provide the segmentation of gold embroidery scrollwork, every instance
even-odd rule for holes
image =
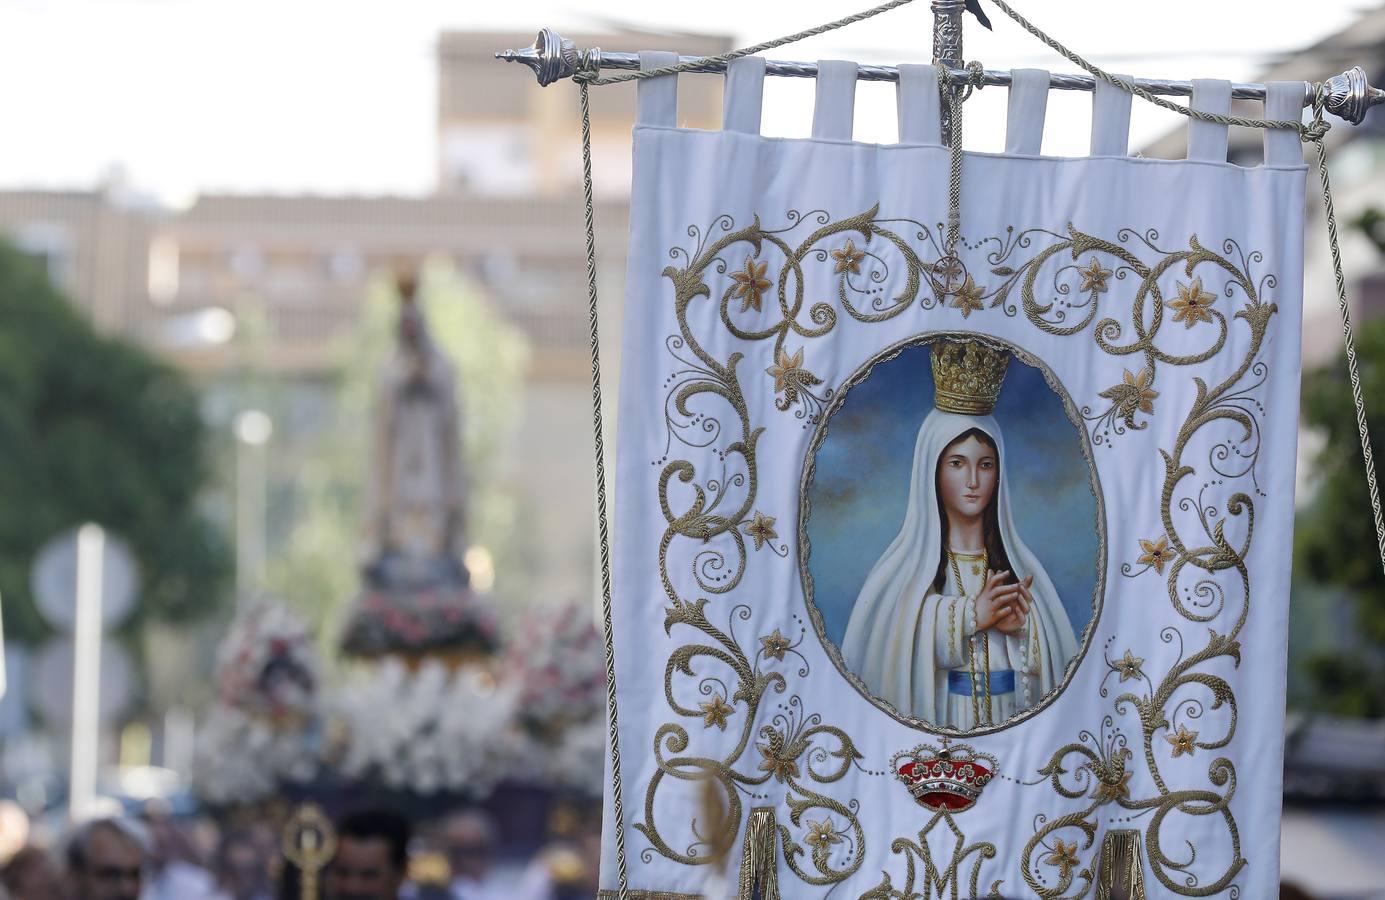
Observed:
[[[836,884],[860,868],[865,849],[855,802],[845,803],[809,788],[841,779],[860,756],[846,732],[803,714],[796,694],[780,707],[791,711],[753,733],[765,692],[789,693],[784,675],[751,662],[734,637],[707,621],[704,597],[723,595],[739,587],[747,562],[746,536],[774,549],[772,516],[753,509],[758,490],[757,442],[764,429],[753,425],[738,370],[742,352],[715,359],[695,336],[687,309],[698,298],[713,298],[706,274],[731,272],[716,309],[729,334],[746,341],[772,340],[768,375],[778,408],[814,424],[833,395],[805,360],[808,343],[834,329],[839,313],[830,302],[806,300],[806,263],[810,258],[831,267],[841,311],[862,323],[887,321],[914,307],[952,306],[966,315],[998,307],[1053,336],[1075,336],[1090,328],[1098,350],[1113,357],[1137,357],[1114,386],[1098,394],[1110,407],[1081,410],[1098,445],[1171,409],[1155,387],[1164,366],[1185,367],[1211,361],[1224,351],[1233,322],[1249,327],[1241,363],[1220,383],[1194,378],[1195,400],[1170,449],[1162,451],[1161,534],[1141,544],[1140,568],[1122,567],[1127,578],[1153,570],[1166,580],[1172,606],[1187,622],[1222,622],[1231,578],[1239,581],[1240,611],[1220,632],[1209,627],[1207,644],[1184,659],[1181,631],[1165,629],[1163,641],[1179,640],[1179,661],[1144,694],[1122,693],[1114,702],[1118,713],[1136,710],[1141,724],[1143,764],[1155,791],[1149,798],[1132,793],[1132,753],[1107,717],[1101,741],[1087,733],[1055,753],[1043,771],[1061,798],[1084,801],[1084,807],[1037,824],[1020,860],[1025,882],[1042,897],[1085,896],[1093,885],[1092,866],[1080,863],[1095,841],[1094,811],[1109,803],[1150,818],[1143,834],[1153,877],[1176,895],[1210,895],[1229,887],[1244,863],[1229,805],[1235,789],[1235,767],[1222,757],[1207,768],[1212,789],[1170,789],[1160,771],[1153,744],[1181,755],[1228,746],[1236,730],[1236,700],[1226,680],[1203,667],[1215,658],[1241,659],[1237,638],[1249,609],[1249,576],[1245,561],[1253,532],[1257,488],[1230,492],[1220,509],[1179,491],[1199,469],[1183,461],[1196,435],[1213,424],[1237,426],[1243,435],[1233,454],[1230,438],[1211,451],[1206,487],[1254,474],[1259,429],[1253,392],[1267,377],[1259,351],[1276,306],[1260,296],[1274,277],[1252,278],[1249,264],[1264,259],[1228,240],[1216,254],[1191,235],[1186,250],[1161,250],[1157,233],[1122,229],[1113,242],[1068,227],[1066,234],[1036,228],[981,240],[998,245],[986,258],[999,286],[982,287],[957,259],[943,259],[932,230],[910,219],[877,219],[875,208],[836,222],[826,212],[790,213],[787,228],[766,230],[758,218],[740,230],[724,215],[682,255],[688,264],[664,269],[674,288],[678,332],[665,343],[682,368],[670,377],[665,407],[670,439],[712,453],[722,472],[710,478],[688,459],[659,459],[659,501],[667,526],[659,545],[659,571],[668,602],[665,630],[692,628],[702,639],[678,648],[667,661],[665,689],[671,711],[717,731],[734,721],[740,728],[731,751],[715,759],[688,754],[689,733],[679,722],[666,723],[655,736],[657,770],[646,789],[645,821],[637,825],[657,853],[689,865],[707,861],[692,847],[680,854],[669,846],[654,823],[654,797],[664,780],[713,780],[726,795],[725,819],[702,828],[738,828],[743,808],[739,793],[772,780],[783,787],[790,815],[777,824],[785,865],[809,884]],[[1189,871],[1193,860],[1172,859],[1160,846],[1160,829],[1169,814],[1221,817],[1231,837],[1231,858],[1213,882],[1203,883]],[[898,839],[892,848],[909,859],[905,889],[895,889],[888,876],[867,898],[915,897],[916,860],[923,862],[923,896],[958,888],[956,862],[934,866],[922,832],[919,843]],[[1229,716],[1224,736],[1203,739],[1179,720],[1179,709],[1205,707],[1186,693],[1198,689]],[[679,700],[673,681],[703,663],[729,668],[729,681],[703,676],[713,700],[695,707]],[[681,538],[698,547],[691,569],[702,598],[681,596],[670,574],[670,548]],[[971,888],[976,895],[982,861],[996,855],[990,844],[965,845],[950,815],[945,817],[966,857],[975,854]],[[1126,279],[1135,282],[1128,319],[1102,314]],[[1201,350],[1175,353],[1159,344],[1168,306],[1180,345],[1191,338]],[[927,263],[890,222],[917,227],[913,239],[933,241],[937,259]],[[737,421],[727,442],[708,403],[723,403]],[[1055,300],[1040,300],[1037,284],[1054,259]],[[889,296],[887,253],[904,269],[902,289]],[[819,226],[795,246],[784,236],[810,218]],[[1206,290],[1209,268],[1227,277],[1220,297]],[[1128,651],[1120,681],[1146,676]],[[1177,274],[1178,299],[1165,302],[1161,287]],[[743,773],[752,744],[761,756],[755,774]],[[1147,264],[1132,247],[1136,238],[1158,258]],[[1247,467],[1228,473],[1219,463],[1234,455]],[[1185,527],[1194,520],[1207,539],[1189,540]],[[1233,314],[1221,310],[1240,292],[1246,300]],[[1064,278],[1081,278],[1076,297]],[[1031,255],[1036,238],[1054,239]],[[785,343],[791,334],[804,342],[791,350]],[[835,771],[818,771],[835,756]],[[1018,284],[1020,305],[1008,299]],[[792,835],[807,822],[802,842]]]
[[[981,894],[981,870],[983,863],[998,854],[994,844],[984,841],[969,843],[950,812],[944,809],[937,812],[919,832],[916,841],[905,838],[896,838],[891,845],[892,852],[905,858],[904,883],[896,888],[888,871],[878,885],[862,894],[859,900],[930,900],[963,896],[970,898],[1000,898],[1001,880],[993,881],[987,894]],[[941,865],[935,860],[929,838],[941,821],[954,839],[949,856]],[[963,883],[964,868],[970,857],[970,870],[965,887]]]

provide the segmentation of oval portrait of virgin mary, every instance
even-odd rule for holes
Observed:
[[[1050,371],[1019,348],[971,335],[938,335],[894,347],[859,370],[835,399],[812,443],[805,476],[800,559],[812,618],[838,665],[862,692],[901,719],[940,730],[962,732],[993,731],[1033,713],[1059,692],[1080,658],[1099,606],[1105,526],[1100,492],[1082,419]]]

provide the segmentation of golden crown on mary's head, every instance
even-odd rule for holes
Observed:
[[[988,415],[993,411],[1009,364],[1010,354],[977,341],[965,340],[958,341],[943,339],[932,344],[931,359],[935,391],[935,407],[941,411],[969,415]]]

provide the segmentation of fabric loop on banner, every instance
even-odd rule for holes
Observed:
[[[899,142],[905,144],[941,145],[940,113],[940,96],[936,70],[933,65],[901,64],[898,68],[897,103]]]
[[[1131,94],[1101,79],[1097,79],[1093,96],[1090,156],[1127,156],[1129,151],[1129,129],[1132,100]],[[1117,75],[1121,79],[1130,80],[1129,75]]]
[[[758,134],[760,130],[766,60],[762,57],[750,56],[734,60],[728,64],[724,87],[723,102],[723,130],[753,134]]]
[[[1304,82],[1271,82],[1266,84],[1265,117],[1269,119],[1290,120],[1301,119],[1305,86]],[[1303,144],[1300,135],[1288,129],[1274,128],[1264,130],[1265,161],[1267,165],[1300,165],[1303,161]]]
[[[677,127],[677,90],[678,80],[676,74],[642,79],[637,84],[637,124],[670,127]],[[638,55],[642,71],[678,63],[678,54],[666,51],[640,51]]]
[[[1188,160],[1223,162],[1227,161],[1228,126],[1210,122],[1191,120],[1188,127]],[[1224,115],[1229,113],[1231,108],[1231,82],[1220,79],[1194,79],[1191,107],[1199,111]]]
[[[1041,153],[1047,99],[1050,80],[1048,71],[1037,69],[1013,69],[1009,96],[1005,153],[1036,156]]]
[[[851,141],[853,132],[854,102],[859,64],[851,61],[831,60],[819,60],[812,134],[813,139]]]

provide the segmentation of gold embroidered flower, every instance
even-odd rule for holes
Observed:
[[[1172,756],[1176,758],[1184,754],[1193,755],[1196,749],[1194,743],[1198,736],[1199,732],[1187,730],[1186,726],[1180,724],[1176,732],[1165,735],[1165,739],[1172,745]]]
[[[795,756],[785,749],[783,735],[772,729],[767,729],[763,732],[767,735],[767,743],[756,744],[764,758],[758,768],[771,774],[776,780],[781,782],[797,778],[800,772]]]
[[[852,239],[848,239],[843,247],[830,252],[835,261],[834,273],[860,273],[860,263],[865,257],[865,252],[856,248]]]
[[[1125,770],[1122,764],[1117,771],[1100,773],[1092,795],[1100,803],[1106,803],[1116,800],[1126,799],[1130,796],[1129,783],[1132,777],[1132,773]]]
[[[842,841],[841,835],[837,834],[830,819],[820,821],[807,820],[808,833],[805,837],[806,843],[815,848]]]
[[[1107,279],[1111,276],[1112,271],[1101,266],[1098,258],[1093,256],[1087,267],[1078,270],[1082,277],[1080,291],[1084,293],[1091,292],[1098,294],[1108,291]]]
[[[799,392],[822,383],[821,379],[802,367],[805,349],[801,347],[791,357],[782,346],[777,352],[775,364],[766,369],[766,373],[774,378],[776,394],[783,393],[784,397],[776,401],[776,407],[783,411],[798,400]]]
[[[1069,844],[1060,838],[1056,838],[1053,851],[1042,860],[1045,864],[1059,868],[1061,878],[1068,878],[1072,869],[1079,865],[1079,861],[1077,857],[1077,841]]]
[[[1209,310],[1215,299],[1214,295],[1203,290],[1201,278],[1193,278],[1191,285],[1185,285],[1181,282],[1177,282],[1178,299],[1171,301],[1170,305],[1175,311],[1171,320],[1184,322],[1187,329],[1200,321],[1212,322],[1212,317]]]
[[[1144,552],[1137,560],[1137,565],[1143,565],[1152,566],[1158,574],[1162,574],[1163,566],[1176,555],[1173,550],[1167,546],[1167,537],[1162,535],[1155,541],[1149,541],[1139,538],[1139,544]]]
[[[779,660],[784,660],[786,651],[790,648],[790,641],[776,628],[772,634],[760,637],[763,651],[767,657]]]
[[[709,728],[715,726],[724,731],[727,726],[727,717],[734,713],[734,707],[730,705],[719,695],[715,695],[711,700],[698,704],[704,715],[704,727]]]
[[[1120,682],[1138,678],[1142,676],[1142,665],[1145,659],[1133,657],[1131,651],[1127,649],[1122,659],[1116,661],[1113,665],[1113,669],[1120,674]]]
[[[767,374],[774,378],[775,388],[775,393],[783,393],[787,387],[794,382],[796,374],[801,371],[804,355],[804,348],[800,347],[791,357],[782,347],[777,351],[775,364],[766,369]]]
[[[756,511],[751,522],[745,524],[744,529],[745,533],[753,539],[756,551],[761,549],[766,542],[775,540],[778,536],[774,528],[776,517],[766,516],[762,512]]]
[[[731,297],[743,299],[742,313],[753,307],[757,312],[762,309],[762,294],[771,287],[770,281],[764,277],[767,267],[767,262],[756,263],[752,257],[746,257],[744,270],[733,272],[731,276],[736,283],[732,290]]]
[[[1153,400],[1160,395],[1150,388],[1154,374],[1152,368],[1146,366],[1137,374],[1127,370],[1123,371],[1122,382],[1101,392],[1099,396],[1112,400],[1115,405],[1116,413],[1124,419],[1127,427],[1136,428],[1135,418],[1136,412],[1153,413]]]
[[[969,274],[963,284],[954,291],[953,307],[962,311],[964,318],[968,318],[972,311],[983,310],[982,289]]]

